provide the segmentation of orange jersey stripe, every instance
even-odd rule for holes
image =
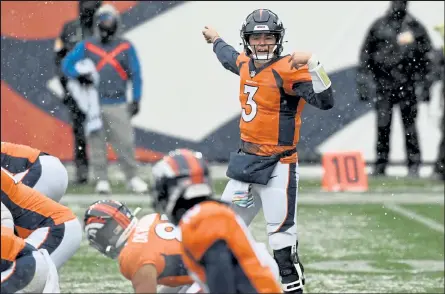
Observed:
[[[11,212],[18,231],[20,231],[29,233],[40,227],[55,225],[57,225],[76,218],[73,212],[67,207],[54,201],[35,190],[15,180],[9,172],[2,168],[1,171],[1,184],[2,196],[1,201]]]
[[[20,173],[25,171],[31,167],[37,160],[40,154],[41,154],[40,150],[35,149],[25,145],[15,144],[7,142],[1,142],[1,155],[2,153],[1,162],[1,166],[9,171],[14,174]]]
[[[25,241],[22,239],[14,235],[14,233],[12,229],[4,226],[2,224],[1,229],[1,259],[4,260],[11,261],[11,262],[16,260],[16,257],[21,250],[25,247]]]
[[[35,162],[39,155],[40,155],[41,151],[37,149],[24,145],[11,143],[9,142],[1,142],[1,153],[14,157],[27,158],[31,163]]]

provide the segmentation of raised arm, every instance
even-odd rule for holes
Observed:
[[[202,33],[207,42],[213,44],[213,49],[218,59],[225,68],[230,71],[238,75],[239,75],[239,64],[238,59],[240,55],[234,48],[226,43],[213,28],[206,26]]]

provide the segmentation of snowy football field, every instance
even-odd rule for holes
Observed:
[[[298,209],[299,252],[306,271],[306,293],[363,293],[367,292],[392,293],[444,293],[444,196],[443,185],[431,187],[400,187],[396,190],[386,189],[376,192],[360,193],[328,193],[313,189],[309,191],[300,190]],[[132,293],[131,284],[120,275],[116,262],[102,256],[83,241],[81,248],[76,254],[62,269],[60,275],[62,292],[67,293],[116,292]],[[81,219],[88,204],[104,197],[92,194],[71,194],[65,196],[62,202],[70,206]],[[143,209],[138,216],[152,212],[149,196],[117,194],[109,198],[122,201],[132,208],[139,206]],[[261,212],[250,227],[257,241],[267,242],[267,236],[264,229],[264,220]]]

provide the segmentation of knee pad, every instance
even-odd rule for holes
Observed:
[[[46,282],[47,279],[50,272],[50,266],[41,251],[39,250],[40,251],[35,251],[33,252],[33,256],[35,260],[36,265],[35,268],[35,272],[34,276],[32,280],[27,287],[27,288],[30,292],[28,293],[42,293],[44,288],[45,288]]]
[[[39,252],[41,253],[45,260],[48,266],[48,272],[46,281],[44,289],[43,289],[42,293],[60,293],[59,280],[58,272],[56,267],[54,263],[48,253],[46,249],[40,249]]]
[[[80,246],[82,239],[83,234],[82,230],[82,226],[77,218],[76,218],[69,221],[65,222],[65,231],[62,242],[59,246],[55,251],[51,253],[51,257],[55,264],[58,269],[64,264],[76,253]]]

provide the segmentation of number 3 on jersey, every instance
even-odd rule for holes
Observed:
[[[242,119],[246,122],[248,122],[252,121],[255,117],[257,113],[257,105],[255,101],[254,102],[254,97],[258,89],[258,87],[256,87],[248,85],[244,85],[244,94],[248,94],[246,103],[247,104],[242,106]],[[250,105],[250,110],[248,114],[246,110],[246,105]]]

